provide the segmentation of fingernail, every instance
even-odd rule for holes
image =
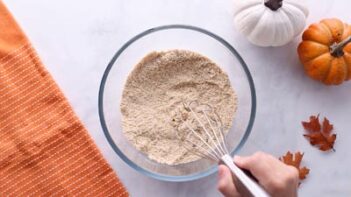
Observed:
[[[240,165],[240,163],[242,160],[241,161],[242,157],[235,155],[237,156],[234,156],[233,160],[236,165]]]
[[[233,159],[235,161],[237,161],[241,159],[241,157],[237,155],[235,155]]]
[[[220,179],[223,178],[223,173],[224,175],[222,168],[219,168],[218,175],[219,180]]]

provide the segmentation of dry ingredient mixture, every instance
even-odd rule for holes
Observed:
[[[221,118],[225,134],[231,126],[237,106],[237,98],[230,84],[227,74],[222,71],[216,64],[209,59],[197,53],[184,50],[168,50],[170,51],[152,52],[142,59],[135,67],[128,77],[123,92],[121,104],[122,122],[123,132],[128,140],[140,151],[144,153],[151,159],[164,164],[173,165],[191,162],[201,158],[187,150],[177,136],[177,129],[182,123],[179,112],[183,109],[183,102],[195,100],[201,103],[211,104]]]

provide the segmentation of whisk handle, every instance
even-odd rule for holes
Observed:
[[[266,197],[270,197],[270,195],[258,184],[256,179],[255,179],[249,175],[248,175],[241,169],[235,165],[231,156],[227,154],[221,158],[221,159],[224,164],[229,168],[234,176],[233,177],[233,178],[239,180],[237,181],[236,181],[238,190],[242,190],[239,192],[242,192],[246,194],[242,196]]]

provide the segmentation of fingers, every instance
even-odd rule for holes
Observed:
[[[294,167],[288,166],[283,163],[273,156],[262,152],[258,152],[248,157],[244,157],[234,156],[234,163],[239,167],[250,171],[254,177],[258,180],[259,183],[266,191],[274,196],[297,196],[298,176],[298,172]]]
[[[238,197],[240,196],[235,187],[232,176],[231,171],[224,165],[219,165],[218,182],[218,190],[226,197]]]
[[[265,153],[261,152],[256,152],[256,153],[250,156],[245,157],[235,156],[234,159],[234,163],[239,167],[243,169],[249,170],[253,175],[254,176],[260,180],[261,177],[265,177],[268,172],[267,169],[273,166],[267,166],[268,164],[266,161],[271,159],[271,156]]]

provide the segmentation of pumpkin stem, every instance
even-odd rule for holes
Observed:
[[[282,1],[284,0],[265,0],[265,1],[264,5],[274,11],[278,10],[281,6],[282,8]]]
[[[348,37],[340,42],[339,43],[335,43],[330,46],[330,51],[331,55],[333,55],[335,57],[340,57],[344,55],[344,53],[343,48],[348,44],[351,42],[351,36]]]

